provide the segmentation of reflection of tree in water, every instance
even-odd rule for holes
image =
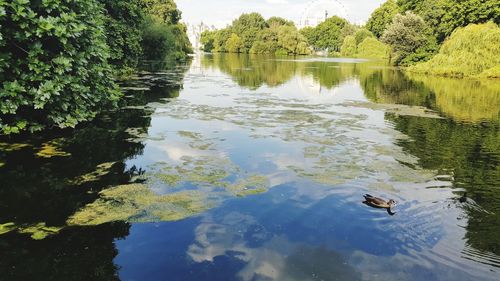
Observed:
[[[359,71],[359,79],[366,96],[372,101],[377,103],[398,104],[403,104],[413,106],[423,106],[437,111],[448,117],[458,121],[463,121],[477,123],[484,121],[498,121],[500,116],[500,90],[498,82],[486,80],[481,81],[476,80],[453,79],[438,77],[421,76],[411,75],[406,75],[399,71],[391,69],[375,69],[363,68],[368,71]]]
[[[241,54],[215,54],[212,56],[202,56],[201,61],[202,66],[206,68],[210,67],[214,67],[232,76],[240,86],[247,87],[251,89],[257,89],[265,84],[271,87],[275,87],[285,83],[291,79],[295,73],[297,66],[297,62],[281,60],[283,61],[276,60],[274,57],[257,56]]]
[[[466,204],[457,202],[468,213],[468,221],[466,238],[472,247],[500,255],[500,201],[500,195],[498,188],[500,181],[500,128],[499,123],[476,125],[458,123],[448,120],[408,117],[394,117],[388,115],[388,119],[395,123],[396,129],[411,137],[411,140],[400,140],[398,144],[407,152],[418,157],[420,166],[426,169],[437,170],[442,174],[451,174],[454,188],[465,190],[468,194],[469,198],[475,201],[480,207],[475,206],[472,201]]]
[[[289,58],[281,59],[274,57],[268,57],[260,55],[230,54],[215,54],[210,56],[202,56],[201,61],[202,67],[207,68],[211,67],[216,68],[230,75],[240,86],[249,88],[254,90],[264,85],[271,87],[277,87],[289,81],[296,75],[304,77],[311,76],[315,82],[328,89],[332,89],[349,79],[355,78],[358,73],[366,72],[376,63],[337,63],[319,60],[294,60]]]
[[[124,163],[128,159],[143,153],[144,145],[139,141],[129,141],[133,136],[129,133],[128,128],[137,128],[145,132],[150,125],[152,112],[142,106],[147,103],[177,96],[181,87],[182,78],[187,68],[178,68],[171,70],[176,75],[157,75],[145,72],[134,79],[123,84],[128,106],[133,108],[126,108],[104,114],[91,123],[85,124],[74,130],[54,131],[35,136],[30,136],[29,141],[20,136],[13,139],[0,140],[0,162],[5,163],[0,174],[0,235],[0,271],[2,280],[59,280],[118,280],[115,266],[113,260],[117,253],[113,243],[113,239],[126,237],[130,225],[123,223],[114,223],[96,227],[75,227],[61,230],[60,234],[46,237],[48,232],[57,231],[66,224],[67,219],[78,210],[99,198],[99,192],[108,187],[126,183],[139,172],[134,168],[127,170]],[[30,233],[34,239],[45,239],[37,242],[30,237]]]
[[[25,280],[50,280],[54,281],[81,280],[110,281],[119,280],[117,266],[112,262],[118,253],[114,243],[115,239],[125,238],[129,232],[130,225],[126,223],[114,223],[91,228],[76,228],[64,230],[61,234],[41,241],[32,240],[28,237],[14,234],[8,234],[0,239],[0,270],[1,274],[0,280],[18,281]]]

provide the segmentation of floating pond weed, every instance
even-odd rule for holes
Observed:
[[[55,139],[50,141],[43,143],[40,149],[36,154],[38,157],[45,158],[60,157],[64,157],[71,156],[71,154],[60,149],[63,139]]]

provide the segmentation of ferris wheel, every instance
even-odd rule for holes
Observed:
[[[302,13],[299,25],[300,28],[309,27],[313,27],[319,24],[324,21],[329,17],[335,15],[344,18],[349,18],[348,12],[341,0],[311,0],[308,4]]]

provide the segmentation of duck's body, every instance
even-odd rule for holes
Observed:
[[[365,194],[364,196],[365,202],[362,202],[370,206],[377,208],[381,208],[390,210],[390,209],[396,202],[393,200],[386,201],[386,200],[376,197],[373,196],[369,194]]]

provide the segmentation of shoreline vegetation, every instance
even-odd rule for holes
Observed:
[[[500,11],[497,7],[500,1],[472,0],[457,1],[449,0],[388,0],[372,13],[365,26],[358,26],[350,23],[345,19],[335,16],[330,17],[316,27],[306,27],[299,30],[294,23],[282,18],[274,17],[265,20],[259,13],[243,14],[226,28],[206,31],[201,36],[202,50],[206,52],[221,53],[239,53],[277,55],[310,55],[320,51],[327,52],[330,56],[375,59],[384,60],[409,72],[456,78],[500,78]]]
[[[41,131],[48,128],[73,128],[83,122],[91,120],[99,113],[123,105],[125,101],[117,83],[137,71],[140,60],[184,61],[193,50],[187,35],[187,26],[180,22],[182,14],[173,0],[76,0],[69,3],[56,1],[0,0],[0,113],[0,135],[7,135]],[[204,52],[244,53],[279,56],[311,55],[320,51],[326,52],[331,56],[338,56],[384,60],[409,72],[461,78],[500,78],[500,17],[499,0],[388,0],[372,13],[365,26],[355,25],[340,17],[332,16],[315,27],[297,28],[293,22],[279,17],[264,18],[258,13],[243,14],[226,28],[203,32],[200,39]]]
[[[123,105],[122,94],[116,82],[134,72],[141,60],[168,60],[177,61],[187,59],[187,54],[193,51],[186,32],[186,26],[180,22],[181,14],[173,0],[112,0],[39,1],[21,0],[5,1],[0,0],[0,99],[0,134],[7,135],[39,131],[49,128],[73,128],[81,122],[92,120],[99,113]]]

